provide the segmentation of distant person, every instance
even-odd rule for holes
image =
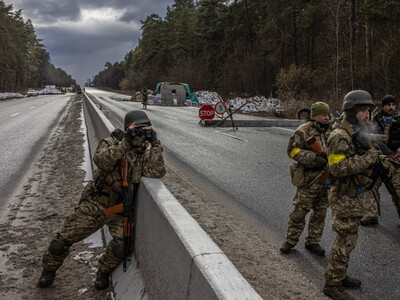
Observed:
[[[142,90],[142,101],[143,109],[146,109],[147,108],[147,104],[148,96],[147,89],[145,86]]]
[[[290,157],[296,161],[291,167],[292,182],[297,188],[293,201],[294,209],[290,215],[287,229],[286,238],[280,249],[282,254],[288,254],[292,248],[296,246],[305,227],[306,220],[306,216],[312,209],[312,212],[309,218],[308,233],[305,239],[305,248],[316,255],[323,256],[325,251],[319,244],[323,233],[327,209],[329,205],[327,193],[327,160],[326,156],[327,150],[327,137],[330,131],[330,109],[327,103],[321,102],[317,102],[311,105],[311,120],[297,128],[289,141],[287,152]],[[314,146],[319,143],[322,153],[317,153]],[[312,146],[306,141],[313,137],[315,141]]]
[[[122,191],[121,187],[122,179],[119,167],[120,160],[128,159],[128,172],[127,178],[128,186],[133,190],[141,180],[141,176],[160,178],[164,176],[165,172],[164,161],[160,144],[155,132],[151,127],[151,123],[144,111],[135,110],[127,113],[124,122],[124,131],[117,129],[112,132],[111,137],[101,140],[92,159],[98,167],[94,174],[94,180],[87,184],[82,193],[77,209],[67,217],[63,226],[50,243],[42,259],[43,270],[38,283],[41,288],[51,286],[56,276],[56,271],[62,266],[64,259],[68,256],[70,247],[75,243],[82,240],[98,230],[104,225],[108,226],[110,234],[113,238],[108,245],[104,255],[100,257],[95,283],[95,288],[99,290],[107,288],[109,284],[109,274],[119,265],[123,258],[123,220],[121,214],[116,214],[106,217],[105,210],[120,203]]]

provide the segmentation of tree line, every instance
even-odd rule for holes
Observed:
[[[54,66],[50,61],[50,56],[45,47],[37,37],[33,26],[30,20],[25,21],[21,15],[21,10],[13,11],[13,6],[5,4],[4,1],[0,1],[0,92],[12,92],[24,90],[30,87],[42,87],[45,85],[70,86],[76,82],[63,70]]]
[[[136,48],[128,52],[121,62],[107,63],[106,68],[95,77],[94,82],[97,86],[107,85],[114,88],[139,89],[144,86],[153,87],[160,81],[180,81],[189,83],[194,90],[212,89],[226,95],[230,92],[251,94],[274,95],[283,100],[307,101],[324,100],[339,107],[344,94],[353,89],[366,89],[377,99],[388,93],[399,96],[400,60],[396,59],[400,53],[400,1],[380,0],[237,0],[230,1],[212,0],[175,0],[174,4],[167,8],[165,19],[153,13],[142,21],[142,35]]]

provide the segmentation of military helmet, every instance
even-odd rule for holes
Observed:
[[[138,110],[132,110],[125,115],[124,124],[124,130],[126,130],[132,123],[136,123],[136,125],[144,125],[151,126],[151,122],[150,120],[144,111]]]
[[[372,97],[367,91],[361,90],[354,90],[346,94],[343,100],[342,111],[346,111],[351,110],[357,105],[369,106],[373,106],[375,105],[373,101]]]

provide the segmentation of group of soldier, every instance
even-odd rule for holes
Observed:
[[[378,223],[380,196],[378,191],[382,182],[379,177],[373,176],[377,165],[383,166],[391,176],[394,188],[400,191],[400,168],[397,172],[397,161],[382,153],[381,148],[386,147],[396,153],[400,145],[400,116],[395,115],[396,99],[390,95],[384,96],[381,101],[381,110],[376,113],[371,112],[375,105],[370,94],[362,90],[355,90],[348,93],[343,99],[342,114],[339,118],[333,119],[330,108],[325,102],[317,102],[311,105],[310,120],[299,127],[290,138],[287,150],[289,156],[295,161],[290,168],[292,183],[297,189],[293,200],[294,208],[289,217],[286,238],[280,249],[282,254],[289,254],[296,245],[305,227],[306,215],[311,211],[308,224],[308,233],[305,239],[305,248],[315,255],[323,256],[325,251],[320,244],[324,228],[327,208],[331,206],[333,218],[333,231],[337,234],[331,249],[325,274],[325,284],[323,294],[335,299],[354,299],[345,289],[361,287],[361,280],[348,276],[347,271],[350,255],[357,242],[359,225],[374,226]],[[372,113],[372,121],[369,121]]]

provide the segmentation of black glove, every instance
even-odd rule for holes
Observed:
[[[160,143],[158,139],[157,140],[157,135],[156,131],[152,128],[151,130],[152,132],[152,136],[150,140],[148,140],[153,147],[159,146]]]
[[[134,138],[131,133],[131,129],[127,129],[125,132],[124,137],[127,143],[131,146],[133,146],[133,140]]]

